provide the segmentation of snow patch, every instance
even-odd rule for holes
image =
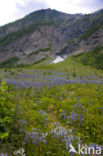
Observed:
[[[58,56],[50,63],[53,64],[60,62],[65,60],[63,59],[65,58],[60,57],[62,56]]]

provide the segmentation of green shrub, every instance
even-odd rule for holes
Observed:
[[[101,28],[99,27],[101,26],[94,25],[96,26],[92,26],[91,28],[86,31],[86,33],[81,36],[80,40],[83,39],[87,39],[88,38],[94,33]]]
[[[40,22],[36,24],[34,23],[27,27],[25,27],[17,31],[9,33],[10,34],[7,34],[0,38],[0,45],[5,45],[23,36],[26,34],[33,32],[36,30],[39,30],[39,26],[43,25],[47,25],[51,23],[48,22]]]
[[[72,58],[76,61],[81,63],[85,65],[90,65],[98,69],[103,69],[103,54],[102,50],[103,52],[103,47],[96,47],[95,49],[89,52],[85,52],[77,55],[72,56]]]
[[[10,58],[9,58],[6,60],[0,63],[0,68],[8,68],[16,65],[16,64],[19,60],[19,58],[17,57],[12,57]]]
[[[20,105],[18,105],[16,97],[16,93],[14,89],[6,84],[5,81],[2,81],[0,85],[0,152],[6,152],[11,155],[12,152],[17,149],[21,147],[21,145],[23,137],[23,131],[21,135],[20,130],[24,125],[24,123],[22,122],[20,122],[20,117],[19,118],[18,114],[20,115]]]
[[[9,98],[8,87],[4,81],[1,82],[0,91],[0,139],[3,139],[9,136],[10,130],[11,128],[10,127],[13,121],[13,120],[15,113],[15,107],[14,107],[12,102],[11,102]]]
[[[49,47],[47,48],[43,48],[36,51],[34,51],[28,55],[31,56],[33,56],[31,55],[38,54],[40,52],[46,52],[51,50],[51,48]]]

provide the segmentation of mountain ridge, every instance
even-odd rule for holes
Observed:
[[[36,11],[24,17],[24,18],[8,24],[4,26],[0,27],[0,62],[2,62],[9,58],[14,57],[18,57],[19,59],[18,63],[21,64],[28,64],[33,63],[42,59],[49,57],[52,59],[57,55],[62,55],[62,56],[66,55],[68,56],[72,54],[73,53],[80,53],[85,51],[89,51],[94,48],[98,46],[102,46],[103,36],[103,22],[102,18],[103,14],[103,9],[99,11],[92,14],[68,14],[60,12],[55,10],[47,9],[41,9],[43,10]],[[42,49],[47,49],[47,51],[43,52],[45,51]],[[32,54],[32,57],[29,55]]]

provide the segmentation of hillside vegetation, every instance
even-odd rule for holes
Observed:
[[[89,65],[98,69],[103,69],[103,47],[98,47],[93,50],[89,52],[85,52],[77,55],[74,55],[72,58],[76,61],[85,65]]]
[[[0,62],[0,155],[17,156],[73,156],[81,156],[77,153],[69,152],[71,148],[71,144],[74,146],[76,151],[78,151],[78,145],[89,146],[95,148],[93,152],[92,148],[90,153],[87,148],[88,155],[92,156],[97,147],[101,147],[103,149],[103,77],[103,59],[102,32],[102,22],[101,18],[103,15],[103,10],[101,10],[92,14],[84,15],[78,14],[74,15],[66,14],[50,9],[46,9],[32,13],[24,18],[0,28],[0,58],[3,62]],[[50,64],[56,56],[56,54],[64,56],[66,53],[67,57],[71,53],[72,54],[63,61],[55,64]],[[76,54],[72,53],[80,48],[90,49],[87,51],[82,49],[83,53]]]
[[[103,22],[102,18],[103,14],[103,10],[100,10],[91,14],[86,15],[78,14],[68,14],[54,10],[50,9],[45,9],[43,10],[35,11],[21,19],[9,24],[0,27],[0,62],[5,60],[7,58],[11,57],[13,56],[21,58],[18,62],[19,65],[19,61],[22,64],[26,62],[29,62],[33,64],[35,62],[41,59],[49,57],[48,56],[45,52],[44,56],[39,55],[39,51],[40,49],[44,49],[50,46],[51,50],[49,52],[49,56],[51,59],[57,54],[61,55],[61,53],[64,57],[65,53],[68,57],[71,53],[75,53],[76,49],[78,51],[80,51],[82,47],[82,51],[89,51],[98,46],[102,46],[103,35]],[[28,56],[28,54],[33,54],[31,53],[35,52],[36,57],[34,58]],[[5,58],[4,56],[4,52],[7,57]]]

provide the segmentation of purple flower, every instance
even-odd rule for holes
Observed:
[[[71,120],[77,120],[77,114],[73,111],[72,113],[71,111],[71,117],[70,115]]]

